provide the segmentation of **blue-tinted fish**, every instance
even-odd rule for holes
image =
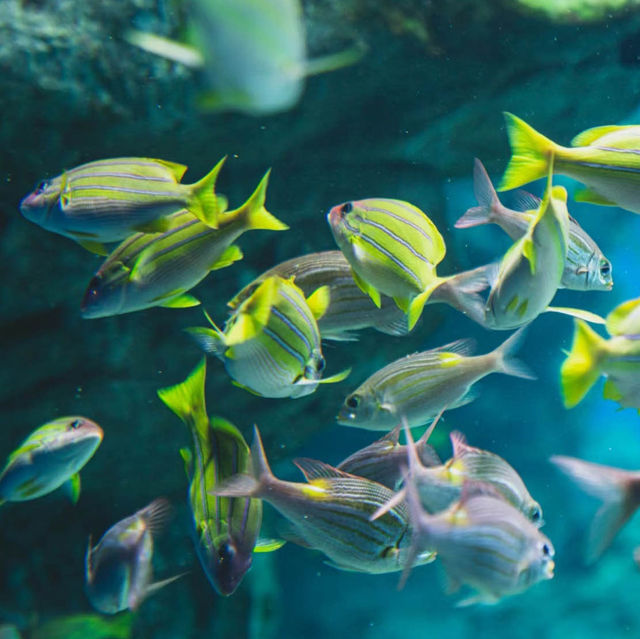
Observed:
[[[67,482],[71,482],[72,498],[75,503],[79,495],[80,486],[78,473],[91,458],[102,441],[103,431],[95,422],[80,416],[58,418],[36,429],[9,457],[6,465],[0,476],[0,504],[6,501],[16,502],[29,500],[48,494]]]
[[[408,325],[411,330],[422,313],[424,305],[433,291],[444,280],[436,275],[436,267],[444,258],[446,251],[444,240],[434,223],[419,209],[408,202],[382,198],[371,198],[363,200],[347,202],[331,208],[327,217],[334,239],[352,267],[354,279],[360,288],[379,306],[381,294],[392,297],[399,308],[408,315]]]
[[[249,448],[237,428],[221,418],[209,418],[206,411],[205,396],[206,359],[203,359],[183,383],[157,391],[158,397],[188,426],[193,438],[193,449],[181,449],[189,482],[189,499],[196,539],[196,550],[204,571],[214,588],[222,595],[230,595],[235,591],[251,564],[262,521],[262,502],[258,499],[221,497],[210,494],[220,482],[238,473],[246,472],[249,466]]]
[[[198,182],[188,185],[179,183],[188,167],[163,160],[130,157],[94,161],[66,171],[59,176],[40,182],[35,190],[21,201],[20,210],[26,218],[48,230],[75,240],[89,250],[106,255],[103,244],[122,240],[135,231],[164,231],[170,226],[165,216],[185,208],[204,223],[216,229],[219,210],[219,201],[214,191],[215,183],[223,161],[219,162],[210,173]]]
[[[212,229],[195,218],[186,210],[170,216],[171,228],[163,233],[139,233],[133,235],[119,245],[109,256],[90,281],[82,302],[81,313],[84,318],[99,318],[161,306],[178,308],[197,305],[199,301],[186,293],[208,275],[210,271],[223,268],[242,258],[242,251],[233,243],[242,233],[253,229],[284,230],[289,228],[264,209],[268,172],[249,199],[239,208],[220,215],[218,229]]]
[[[567,456],[552,456],[549,460],[570,477],[586,492],[598,498],[603,502],[591,524],[588,537],[587,554],[588,561],[595,561],[609,546],[616,535],[636,511],[640,505],[640,470],[631,471],[598,464]]]
[[[640,126],[600,126],[583,131],[571,141],[571,148],[560,146],[536,131],[521,119],[509,113],[505,113],[506,126],[512,151],[512,157],[502,179],[499,190],[511,189],[546,176],[552,163],[554,172],[569,176],[584,183],[588,188],[576,194],[576,200],[607,206],[618,206],[640,214]]]
[[[364,448],[357,451],[342,461],[336,468],[347,473],[375,481],[395,491],[398,484],[402,481],[407,463],[407,446],[399,443],[400,426],[398,426],[383,437]],[[433,447],[427,443],[430,433],[428,429],[424,434],[415,444],[416,452],[423,466],[428,467],[441,465],[441,461]]]
[[[391,363],[373,374],[353,392],[347,396],[337,416],[339,424],[374,430],[391,430],[403,416],[407,418],[410,427],[425,424],[443,410],[465,405],[475,398],[469,390],[475,382],[492,373],[501,373],[529,379],[533,377],[530,371],[512,356],[525,335],[520,331],[509,337],[498,349],[484,355],[469,357],[473,345],[470,340],[460,340],[435,349],[406,356]]]
[[[463,601],[459,605],[478,603],[495,603],[503,597],[521,592],[540,581],[552,578],[555,564],[553,559],[555,552],[550,540],[515,508],[500,497],[484,493],[482,488],[476,492],[468,482],[461,498],[444,511],[434,515],[427,514],[422,508],[417,488],[410,478],[406,484],[412,532],[412,543],[409,561],[419,553],[428,550],[435,551],[447,574],[450,592],[454,592],[464,584],[476,590],[476,595]]]
[[[297,464],[307,478],[307,483],[296,483],[279,480],[271,473],[258,431],[256,427],[251,454],[251,475],[238,475],[215,490],[216,494],[228,496],[251,496],[263,499],[272,505],[291,522],[306,544],[324,553],[335,568],[368,573],[382,573],[401,570],[404,564],[409,535],[407,513],[403,504],[393,508],[375,522],[369,522],[370,515],[393,495],[389,489],[375,482],[347,474],[321,462],[313,460],[297,460]],[[415,555],[412,564],[426,563],[434,559],[432,552]]]
[[[303,14],[299,0],[271,0],[267,3],[262,0],[193,0],[188,7],[188,33],[190,37],[186,43],[175,42],[152,34],[138,31],[129,32],[126,37],[133,44],[153,53],[195,68],[203,67],[210,86],[210,92],[201,99],[202,106],[207,109],[240,111],[252,115],[268,115],[289,109],[297,103],[302,93],[305,75],[331,70],[357,61],[363,52],[354,49],[307,62]]]
[[[476,157],[474,167],[474,192],[479,205],[469,209],[455,224],[455,228],[466,228],[493,223],[499,225],[515,242],[525,235],[541,202],[529,193],[522,211],[513,210],[506,207],[501,203],[486,171],[481,162]],[[573,217],[569,216],[568,239],[568,248],[560,287],[575,290],[592,290],[609,291],[613,285],[611,263],[604,255],[596,243],[584,230]]]
[[[423,507],[431,514],[444,510],[461,497],[465,482],[480,482],[491,487],[495,493],[513,506],[537,527],[543,526],[542,510],[538,502],[533,499],[517,471],[501,457],[491,452],[469,446],[461,433],[455,432],[450,434],[453,452],[452,457],[444,464],[424,464],[419,453],[419,442],[414,443],[409,430],[406,430],[408,456],[405,460],[405,469],[408,461],[409,475],[416,487]],[[406,490],[402,488],[390,502],[373,516],[378,517],[382,512],[405,499]],[[428,437],[433,425],[424,434]]]
[[[255,290],[259,284],[269,277],[276,275],[285,279],[292,279],[307,297],[320,287],[329,286],[329,305],[325,312],[317,321],[323,339],[346,341],[354,341],[358,339],[355,332],[369,327],[386,334],[397,336],[406,335],[409,331],[407,317],[388,296],[381,295],[379,309],[369,296],[365,294],[355,282],[350,264],[340,251],[325,251],[304,255],[284,262],[268,270],[242,289],[228,304],[234,309]],[[488,287],[487,267],[481,267],[444,279],[431,295],[427,303],[445,303],[473,317],[484,310],[484,301],[477,293]]]
[[[104,614],[113,614],[127,609],[135,610],[148,595],[178,578],[178,576],[157,583],[151,584],[152,573],[153,538],[164,526],[170,512],[169,502],[161,498],[154,501],[144,508],[117,523],[106,532],[96,546],[92,547],[90,540],[85,560],[86,576],[85,589],[90,602],[95,609]]]
[[[322,287],[307,298],[292,281],[273,276],[267,279],[247,298],[238,306],[222,331],[212,324],[213,328],[193,328],[188,330],[206,352],[214,354],[223,362],[228,373],[236,384],[257,395],[274,398],[283,397],[298,398],[314,392],[320,383],[330,383],[340,381],[348,375],[349,370],[321,380],[325,365],[316,318],[321,316],[329,303],[327,287]]]

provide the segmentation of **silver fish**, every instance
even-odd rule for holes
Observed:
[[[401,427],[397,426],[390,432],[371,444],[362,449],[357,451],[342,461],[336,468],[350,474],[375,481],[395,491],[398,485],[402,481],[407,463],[407,446],[399,444],[399,435]],[[428,467],[441,465],[441,461],[433,447],[426,442],[431,431],[427,430],[421,438],[415,444],[416,452],[423,466]]]
[[[479,205],[469,209],[455,224],[455,228],[465,228],[494,223],[501,227],[515,242],[525,235],[540,203],[539,199],[529,194],[523,203],[524,209],[520,211],[507,208],[501,202],[482,163],[476,158],[474,162],[474,193]],[[596,243],[573,217],[569,216],[568,237],[568,248],[560,287],[575,290],[590,290],[607,291],[612,289],[613,285],[611,264]]]
[[[325,251],[305,255],[285,261],[268,270],[242,289],[228,304],[234,309],[255,290],[259,284],[270,276],[277,275],[285,279],[293,278],[297,286],[308,296],[322,286],[328,286],[330,303],[324,314],[317,322],[323,339],[342,341],[354,341],[358,339],[354,332],[368,327],[389,335],[402,336],[409,333],[407,318],[391,298],[381,294],[379,309],[369,296],[362,291],[353,278],[351,267],[341,251]],[[481,267],[444,279],[431,295],[426,304],[445,303],[473,317],[474,306],[481,312],[485,303],[477,293],[488,288],[487,267]]]
[[[550,461],[588,493],[598,498],[603,502],[592,522],[588,535],[587,560],[592,563],[607,549],[616,535],[640,506],[640,470],[632,471],[598,464],[567,456],[551,456]]]
[[[103,536],[97,545],[92,548],[90,540],[85,560],[86,572],[86,592],[92,606],[101,613],[112,614],[128,609],[136,610],[146,596],[178,578],[178,576],[153,584],[151,583],[152,571],[153,538],[165,524],[170,512],[169,503],[164,499],[156,499],[147,506],[112,526]]]
[[[78,472],[91,458],[102,441],[103,432],[100,426],[87,418],[76,416],[58,418],[36,429],[9,457],[6,465],[0,476],[0,505],[6,501],[16,502],[30,500],[47,494],[55,490],[67,482],[71,482],[72,496],[73,502],[77,501],[80,489]]]
[[[257,427],[251,451],[252,475],[239,475],[213,490],[214,494],[236,497],[249,496],[262,498],[273,506],[291,522],[306,544],[323,552],[334,567],[345,570],[369,573],[381,573],[402,570],[408,542],[408,524],[406,508],[402,505],[392,509],[371,526],[370,515],[393,495],[389,489],[375,482],[347,474],[321,462],[310,460],[298,460],[297,464],[309,483],[285,482],[274,477],[268,464]],[[433,553],[416,553],[412,563],[428,563],[434,559]]]
[[[470,390],[472,384],[489,374],[497,372],[529,379],[533,378],[531,372],[512,356],[524,336],[521,330],[509,337],[497,350],[480,356],[470,357],[472,342],[468,340],[460,340],[435,349],[406,356],[388,365],[375,373],[346,398],[336,418],[340,424],[375,430],[389,430],[395,426],[401,416],[405,416],[410,427],[422,425],[437,415],[441,410],[455,408],[466,404],[473,400]]]
[[[484,489],[475,490],[472,483],[467,484],[460,499],[446,510],[435,515],[428,515],[422,508],[417,488],[412,480],[407,480],[407,500],[413,534],[408,566],[417,553],[427,550],[435,551],[447,574],[451,592],[455,592],[461,585],[468,585],[475,589],[476,595],[460,602],[459,606],[475,603],[494,603],[505,596],[522,592],[539,581],[552,578],[555,564],[553,560],[555,552],[551,541],[516,509],[500,497],[483,493]]]

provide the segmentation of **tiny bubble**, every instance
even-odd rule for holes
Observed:
[[[266,125],[261,125],[260,128],[261,130],[265,130],[267,129]]]

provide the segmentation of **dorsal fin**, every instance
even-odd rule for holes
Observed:
[[[590,145],[605,135],[628,128],[628,126],[620,125],[606,125],[604,126],[594,127],[586,130],[574,137],[571,141],[571,147],[581,147]]]
[[[316,479],[325,478],[335,478],[339,477],[344,478],[348,477],[350,478],[356,476],[344,472],[324,462],[308,458],[301,457],[293,460],[293,463],[298,467],[305,477],[306,480],[310,482]]]

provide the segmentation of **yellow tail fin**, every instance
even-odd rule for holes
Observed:
[[[221,205],[225,203],[225,200],[221,200],[215,193],[215,186],[218,175],[226,159],[225,155],[207,175],[197,182],[192,185],[193,198],[189,204],[189,211],[207,225],[214,229],[218,229],[218,215],[222,212]]]
[[[561,368],[561,383],[565,407],[570,408],[578,404],[597,380],[600,375],[599,366],[599,360],[605,340],[601,337],[585,322],[581,320],[575,320],[575,330],[572,348]]]
[[[270,170],[268,170],[250,197],[240,208],[246,216],[246,228],[251,229],[274,230],[287,230],[289,227],[267,211],[264,207],[266,196],[266,191],[270,174]]]
[[[548,171],[550,161],[557,148],[556,144],[535,130],[521,119],[512,114],[505,112],[506,128],[512,152],[512,156],[497,191],[503,191],[516,188],[532,181],[545,177]]]

